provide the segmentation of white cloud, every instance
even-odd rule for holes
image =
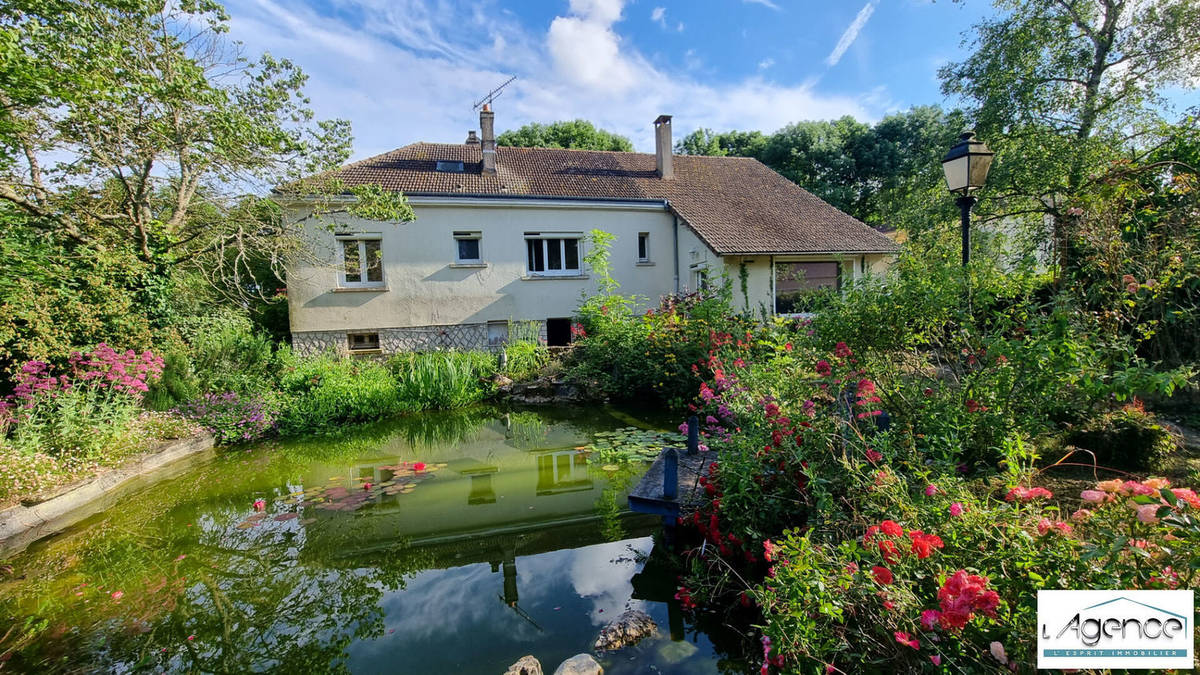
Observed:
[[[685,28],[685,24],[682,22],[678,22],[676,30],[678,31],[676,32],[683,32]]]
[[[553,19],[544,33],[534,31],[494,4],[446,0],[428,6],[419,0],[332,0],[336,13],[328,16],[302,4],[285,5],[278,0],[228,0],[233,37],[244,42],[248,56],[264,51],[296,61],[310,77],[306,89],[320,118],[339,117],[353,121],[356,159],[418,141],[461,142],[479,122],[471,104],[515,73],[518,77],[496,102],[498,132],[528,123],[583,118],[632,139],[637,149],[653,149],[652,121],[658,114],[674,114],[677,136],[699,127],[772,131],[795,120],[831,118],[849,114],[864,120],[876,119],[889,102],[884,91],[854,96],[825,94],[813,80],[791,85],[754,78],[730,81],[715,79],[697,49],[690,49],[675,62],[649,61],[616,31],[625,3],[615,0],[572,0],[566,13]]]
[[[827,65],[832,67],[838,63],[846,51],[854,42],[873,13],[878,0],[869,0],[858,13],[855,18],[843,33],[835,47],[826,60]]]
[[[757,63],[759,70],[764,70],[772,67],[775,63],[774,59],[770,58],[766,58]]]
[[[762,5],[769,8],[777,11],[781,11],[781,8],[771,0],[743,0],[744,3],[753,4],[757,4]]]
[[[654,7],[649,18],[653,22],[659,23],[665,30],[666,27],[666,23],[665,19],[666,9],[663,7]]]

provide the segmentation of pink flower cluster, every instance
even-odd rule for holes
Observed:
[[[988,581],[986,577],[968,574],[965,570],[960,569],[945,581],[938,593],[940,611],[934,610],[926,610],[922,613],[921,622],[927,628],[939,626],[948,631],[954,632],[962,629],[978,612],[993,617],[999,604],[998,592],[987,588]]]
[[[73,353],[69,359],[71,374],[54,375],[48,363],[36,360],[29,361],[21,367],[11,395],[0,401],[0,418],[11,406],[18,405],[25,408],[32,408],[40,396],[47,395],[51,396],[79,385],[112,390],[138,397],[148,389],[148,384],[162,374],[163,360],[147,350],[140,355],[131,350],[119,353],[104,343],[100,343],[95,350],[87,354]]]
[[[85,381],[93,381],[102,386],[110,387],[117,391],[139,396],[148,390],[148,383],[159,377],[162,373],[164,361],[148,350],[138,354],[132,350],[121,352],[114,350],[105,343],[100,343],[95,350],[87,354],[73,353],[69,360],[75,379]]]
[[[1027,488],[1022,486],[1018,486],[1011,489],[1005,496],[1005,501],[1012,502],[1014,501],[1027,502],[1040,498],[1048,499],[1053,497],[1053,493],[1044,488],[1040,487]]]
[[[1082,491],[1080,496],[1083,501],[1098,505],[1115,502],[1125,498],[1128,506],[1136,511],[1138,520],[1149,525],[1158,521],[1158,510],[1166,505],[1178,509],[1183,503],[1194,509],[1200,509],[1200,497],[1194,490],[1187,488],[1171,488],[1169,480],[1161,478],[1150,478],[1144,481],[1123,481],[1116,479],[1097,483],[1096,488]],[[1169,490],[1174,499],[1173,504],[1164,497],[1163,490]],[[1148,504],[1146,498],[1157,499]]]

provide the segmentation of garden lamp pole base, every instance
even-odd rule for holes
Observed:
[[[956,199],[956,203],[959,207],[961,211],[962,264],[965,268],[970,262],[970,211],[977,201],[975,197],[970,195],[964,195]]]

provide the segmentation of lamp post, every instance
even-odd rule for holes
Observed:
[[[983,142],[976,139],[973,131],[967,131],[962,134],[958,143],[952,147],[942,160],[942,164],[947,185],[951,193],[958,195],[956,202],[961,211],[962,245],[962,263],[964,267],[970,262],[970,211],[977,201],[971,193],[984,185],[994,154]]]

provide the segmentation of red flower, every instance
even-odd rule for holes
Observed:
[[[971,413],[982,412],[986,412],[988,409],[988,407],[982,405],[977,401],[973,399],[968,399],[965,403],[967,410]]]
[[[925,533],[919,530],[913,530],[907,534],[912,540],[911,551],[916,554],[919,559],[924,559],[930,556],[934,548],[940,549],[945,547],[939,536]]]
[[[818,360],[816,367],[816,373],[822,377],[826,377],[830,375],[832,370],[830,364],[825,360]]]
[[[868,449],[865,454],[867,460],[874,464],[875,464],[882,460],[883,458],[882,454],[877,451],[873,449]]]
[[[869,543],[874,535],[881,530],[879,525],[873,525],[869,526],[864,534],[863,540],[864,544]]]
[[[903,535],[903,529],[897,522],[890,520],[885,520],[880,523],[880,528],[886,535],[897,537]]]
[[[920,648],[919,640],[913,637],[906,632],[897,631],[893,633],[897,642],[903,645],[916,649]]]
[[[894,542],[885,539],[878,542],[877,546],[881,554],[885,561],[891,564],[896,564],[899,560],[899,555],[898,550]]]
[[[851,356],[853,352],[846,344],[845,342],[839,342],[835,344],[834,355],[840,358],[845,358]]]
[[[426,470],[426,464],[423,462],[416,462],[413,466],[414,471],[419,472]]]
[[[774,552],[774,548],[773,543],[769,540],[763,540],[764,556],[764,560],[769,562],[773,561]]]
[[[894,581],[894,576],[889,568],[878,566],[872,566],[871,572],[876,582],[882,585],[891,585]]]
[[[999,596],[995,591],[986,589],[988,582],[986,577],[971,575],[960,569],[947,579],[939,590],[938,595],[941,612],[937,622],[948,631],[956,631],[962,629],[974,616],[974,612],[981,612],[989,616],[995,616],[995,610],[999,603]]]

